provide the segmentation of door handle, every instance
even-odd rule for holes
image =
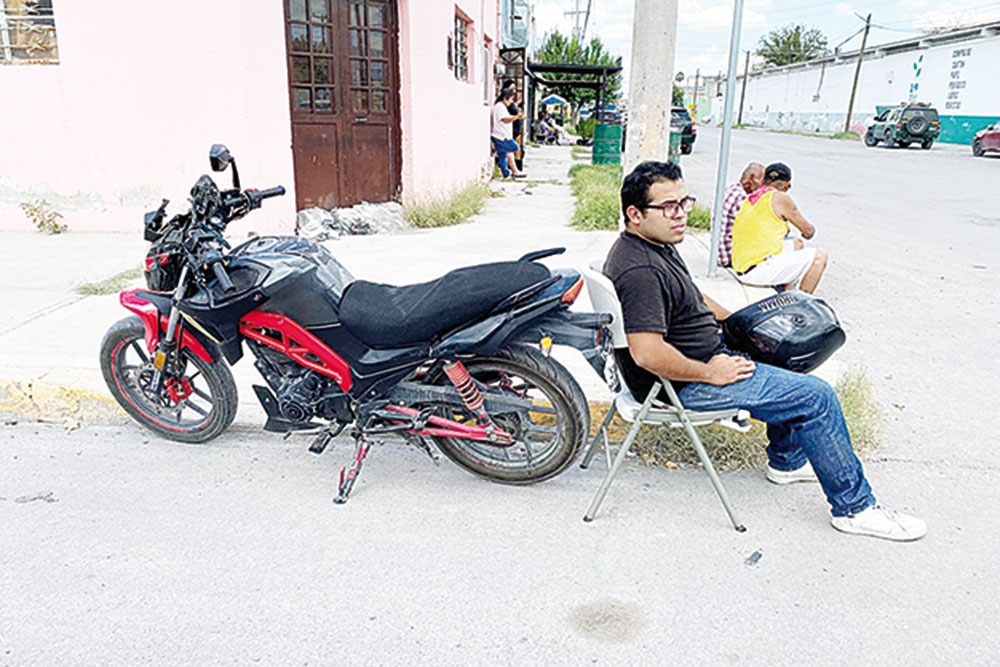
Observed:
[[[357,123],[367,123],[368,121],[368,117],[355,117],[354,122]]]

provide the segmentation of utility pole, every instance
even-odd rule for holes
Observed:
[[[850,126],[854,101],[865,49],[866,43],[870,28],[871,12],[867,15],[865,28],[861,46],[858,57],[850,98],[844,130],[844,132],[850,131]]]
[[[565,11],[563,16],[573,16],[575,24],[573,31],[573,35],[582,43],[583,39],[580,22],[580,16],[586,13],[589,13],[589,10],[580,10],[580,0],[574,0],[574,11]]]
[[[739,42],[742,26],[743,0],[735,0],[731,33],[727,79],[723,118],[723,131],[721,136],[711,223],[711,243],[708,261],[708,278],[714,278],[718,272],[717,261],[721,236],[721,212],[728,168],[735,90],[735,85],[738,63]]]
[[[678,0],[635,0],[634,9],[633,35],[625,153],[622,172],[628,174],[640,161],[651,160],[665,161],[669,156],[670,125],[678,8]]]
[[[745,95],[748,77],[749,67],[750,51],[747,49],[744,74],[741,92],[741,96],[737,124],[742,125],[742,117],[744,105]]]
[[[695,112],[697,112],[698,92],[699,87],[700,71],[699,67],[696,71],[696,77],[694,86],[693,103],[695,108]]]

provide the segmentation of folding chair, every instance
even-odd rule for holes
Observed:
[[[740,533],[746,530],[740,521],[694,427],[716,423],[745,432],[749,428],[747,411],[738,409],[698,412],[685,409],[670,382],[663,377],[654,385],[642,403],[638,402],[624,384],[585,453],[580,467],[586,469],[590,464],[602,440],[609,468],[584,518],[588,522],[593,520],[610,486],[643,424],[661,425],[676,428],[684,428],[735,529]],[[598,259],[582,270],[595,311],[612,313],[611,336],[615,348],[627,347],[627,339],[622,321],[621,308],[613,284],[601,272],[601,263]],[[612,462],[607,427],[616,413],[632,425]],[[666,405],[656,399],[661,387],[665,390],[672,404]]]

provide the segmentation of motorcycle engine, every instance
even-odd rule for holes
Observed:
[[[350,411],[348,397],[333,383],[321,374],[301,366],[280,353],[258,345],[252,345],[258,358],[255,365],[275,394],[282,416],[291,421],[306,422],[318,414],[322,418],[349,422],[354,418]]]

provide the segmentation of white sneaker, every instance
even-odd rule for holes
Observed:
[[[819,482],[811,465],[808,461],[803,466],[797,469],[789,471],[785,471],[774,469],[768,464],[766,470],[766,477],[768,481],[778,485],[784,485],[803,482]]]
[[[920,519],[876,504],[868,507],[853,516],[839,517],[831,517],[831,523],[834,528],[842,532],[846,533],[876,537],[896,541],[913,541],[922,538],[927,532],[926,523]]]

